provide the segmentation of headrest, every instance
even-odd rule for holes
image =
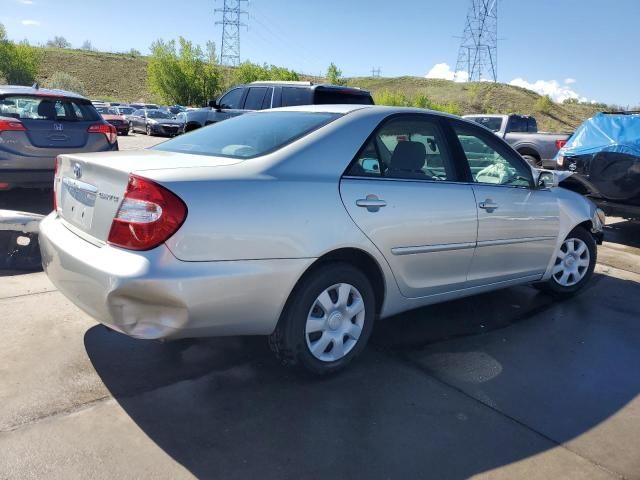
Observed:
[[[54,101],[49,100],[42,100],[38,106],[38,115],[45,118],[50,119],[56,118],[57,114]]]
[[[415,171],[421,170],[425,163],[426,157],[426,149],[423,143],[410,141],[402,141],[397,144],[390,161],[390,168],[394,170]]]

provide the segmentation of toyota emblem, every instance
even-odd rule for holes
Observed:
[[[76,163],[73,167],[73,173],[75,177],[76,178],[80,178],[82,175],[82,170],[80,165]]]

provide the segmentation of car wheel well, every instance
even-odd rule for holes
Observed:
[[[560,187],[565,188],[581,195],[588,195],[590,192],[587,187],[580,182],[575,180],[570,177],[568,177],[559,184]]]
[[[201,125],[196,122],[190,122],[186,124],[185,128],[185,132],[189,132],[195,130],[202,127],[201,126]]]
[[[538,152],[531,148],[527,147],[522,147],[517,150],[520,155],[525,156],[523,155],[528,155],[534,157],[537,161],[541,160],[541,158]]]
[[[577,227],[574,228],[580,227],[584,228],[587,232],[591,233],[592,232],[593,224],[591,220],[587,220],[575,226]]]
[[[305,279],[320,267],[330,263],[345,263],[353,266],[362,272],[370,281],[374,291],[376,310],[376,315],[381,312],[385,294],[385,283],[383,273],[377,261],[369,254],[357,248],[343,248],[337,250],[331,251],[320,257],[311,265],[307,269],[300,278],[296,284],[289,297],[291,299],[301,283]]]

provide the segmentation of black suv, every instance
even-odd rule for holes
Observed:
[[[262,81],[234,87],[221,96],[217,101],[210,101],[209,107],[185,112],[185,121],[181,129],[186,132],[251,111],[280,107],[314,104],[356,104],[373,105],[373,101],[370,92],[358,88],[305,82]]]

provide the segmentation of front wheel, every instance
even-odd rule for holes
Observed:
[[[269,342],[272,350],[283,364],[294,367],[301,367],[314,374],[321,375],[335,372],[342,369],[362,352],[371,333],[375,316],[375,301],[373,288],[365,275],[353,266],[341,263],[332,263],[320,267],[302,280],[295,290]]]
[[[587,284],[593,273],[597,258],[597,250],[596,243],[592,235],[582,227],[576,227],[567,236],[556,255],[550,279],[545,282],[534,285],[542,290],[555,295],[564,296],[572,295],[580,290]]]
[[[150,125],[146,125],[146,127],[145,131],[146,135],[151,136],[152,134],[151,128]]]

